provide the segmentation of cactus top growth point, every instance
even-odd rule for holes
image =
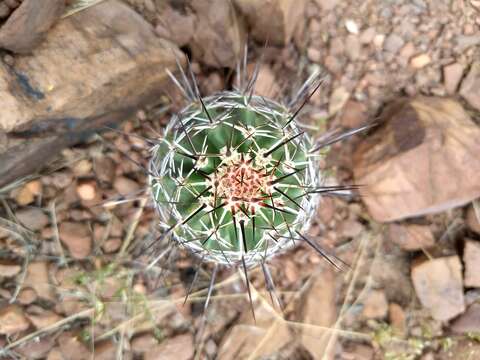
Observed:
[[[247,265],[258,263],[295,244],[295,238],[303,238],[302,232],[308,227],[317,203],[318,188],[322,182],[318,165],[319,154],[312,155],[312,143],[308,135],[300,130],[295,120],[295,115],[282,105],[269,99],[234,91],[220,93],[191,103],[172,119],[160,144],[154,147],[150,168],[152,175],[150,179],[151,191],[166,233],[170,233],[174,240],[205,259],[219,263],[234,265],[243,260]]]

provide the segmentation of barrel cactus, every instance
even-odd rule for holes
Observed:
[[[268,287],[272,283],[264,261],[304,240],[333,265],[339,267],[341,260],[328,255],[314,240],[307,237],[305,233],[311,222],[321,194],[340,194],[353,188],[338,186],[325,186],[325,180],[318,163],[325,155],[324,149],[330,144],[354,133],[360,129],[344,133],[332,133],[315,142],[298,122],[299,112],[312,94],[321,84],[321,78],[313,75],[287,104],[255,95],[253,89],[258,71],[250,79],[231,91],[224,91],[204,98],[200,96],[193,74],[181,73],[180,81],[171,76],[188,101],[187,105],[171,119],[163,138],[152,150],[149,184],[152,196],[160,217],[164,237],[171,237],[175,243],[188,249],[206,261],[232,266],[239,265],[244,268],[248,286],[247,267],[262,263]]]

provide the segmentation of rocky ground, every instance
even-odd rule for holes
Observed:
[[[222,268],[208,310],[203,310],[212,267],[205,265],[187,303],[183,303],[197,264],[189,254],[177,250],[148,272],[144,267],[152,255],[139,245],[152,240],[155,213],[145,194],[145,173],[136,163],[146,166],[149,155],[146,139],[157,136],[181,103],[173,89],[161,106],[142,108],[120,130],[138,137],[111,132],[66,150],[34,177],[0,188],[0,358],[55,359],[273,359],[480,359],[480,157],[480,1],[471,0],[378,0],[356,1],[331,0],[297,1],[292,6],[268,5],[261,1],[234,1],[235,9],[224,2],[129,0],[130,5],[153,26],[157,35],[172,41],[189,55],[202,92],[207,94],[232,85],[232,67],[246,40],[249,44],[251,69],[257,60],[262,59],[256,92],[281,98],[290,92],[292,85],[319,69],[326,75],[323,87],[312,98],[301,120],[317,129],[353,128],[376,120],[384,124],[366,134],[333,146],[328,159],[339,183],[363,184],[360,198],[324,198],[310,234],[352,266],[349,271],[339,272],[325,264],[311,248],[301,245],[271,261],[272,274],[285,309],[272,305],[260,271],[251,271],[256,319],[254,323],[240,272]],[[0,22],[4,22],[21,1],[0,0]],[[2,53],[3,62],[18,62],[16,53]],[[166,244],[154,249],[159,254]]]

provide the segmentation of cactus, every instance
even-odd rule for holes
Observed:
[[[312,219],[321,194],[340,195],[350,192],[355,187],[343,186],[325,186],[325,178],[319,167],[319,161],[326,156],[325,150],[331,144],[366,128],[355,129],[346,133],[333,132],[316,141],[312,140],[298,121],[299,113],[313,93],[321,85],[321,77],[313,75],[286,105],[254,94],[253,88],[258,72],[258,66],[252,77],[234,90],[221,92],[204,98],[200,96],[194,76],[190,69],[190,80],[182,70],[181,81],[169,74],[189,103],[172,118],[161,141],[152,148],[149,187],[160,217],[164,237],[170,236],[175,242],[205,260],[220,264],[243,267],[250,296],[247,268],[261,262],[269,291],[274,287],[265,260],[293,246],[299,241],[304,241],[335,267],[340,268],[343,261],[326,253],[316,242],[305,235]],[[216,273],[216,266],[212,278],[212,284]]]

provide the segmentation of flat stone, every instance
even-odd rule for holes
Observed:
[[[113,185],[114,189],[121,195],[126,196],[130,196],[134,195],[139,191],[140,187],[140,186],[137,182],[126,177],[121,176],[123,177],[117,177]]]
[[[3,261],[5,262],[0,262],[0,278],[3,277],[13,277],[20,273],[20,272],[22,268],[20,265],[14,263]]]
[[[427,54],[421,54],[416,56],[411,59],[410,64],[413,68],[418,69],[422,68],[426,66],[431,63],[431,57]]]
[[[463,258],[465,266],[465,270],[464,281],[466,287],[480,287],[480,242],[472,240],[467,240],[465,243]]]
[[[42,229],[49,224],[49,218],[44,212],[44,211],[38,208],[29,208],[27,209],[18,210],[15,215],[21,224],[27,228],[33,231],[37,231]]]
[[[53,301],[55,297],[53,289],[49,276],[48,267],[48,263],[44,261],[40,261],[38,262],[32,262],[28,265],[27,270],[27,274],[23,286],[32,288],[40,298]]]
[[[363,316],[368,319],[382,319],[386,317],[388,313],[388,303],[384,292],[379,290],[371,290],[367,295],[363,303],[364,307],[363,308]]]
[[[65,244],[69,251],[71,255],[74,259],[83,259],[90,255],[92,248],[92,237],[88,228],[85,224],[68,222],[62,222],[59,227],[59,232],[60,240]]]
[[[402,225],[404,224],[390,224],[388,227],[388,239],[399,246],[404,250],[409,251],[415,251],[432,247],[436,242],[429,226],[410,224]]]
[[[332,116],[339,112],[339,111],[343,109],[350,97],[350,93],[343,87],[341,86],[335,89],[334,89],[330,97],[329,108],[329,115]]]
[[[30,323],[23,313],[22,308],[16,305],[8,305],[0,309],[0,335],[5,335],[10,336],[26,330],[30,327]]]
[[[275,74],[273,72],[270,66],[266,65],[261,65],[259,69],[257,80],[255,84],[255,93],[260,96],[269,97],[274,97],[279,94],[280,88],[276,80]]]
[[[470,70],[465,78],[462,82],[460,90],[460,95],[475,109],[480,111],[480,62],[474,62],[471,66]]]
[[[464,66],[459,63],[454,63],[444,67],[443,70],[444,82],[445,88],[448,94],[454,94],[457,90],[464,71]]]
[[[457,316],[465,311],[465,305],[463,291],[462,272],[462,268],[460,260],[458,256],[451,256],[429,260],[419,264],[414,265],[411,272],[412,281],[418,298],[423,306],[429,310],[433,318],[440,321],[447,321]]]
[[[193,358],[194,352],[193,336],[190,334],[186,334],[182,335],[179,335],[172,338],[168,338],[162,341],[160,344],[153,347],[145,353],[144,360],[190,360]]]
[[[456,319],[453,321],[450,327],[455,333],[480,333],[480,303],[474,303],[468,307],[466,311]]]
[[[480,151],[480,128],[471,119],[460,103],[452,99],[432,97],[419,97],[411,99],[401,99],[390,104],[381,115],[381,125],[360,143],[354,152],[353,157],[355,183],[366,184],[364,190],[367,195],[362,198],[366,205],[370,214],[376,221],[383,222],[392,221],[439,212],[469,203],[480,196],[480,184],[477,180],[480,172],[480,159],[477,155]]]

